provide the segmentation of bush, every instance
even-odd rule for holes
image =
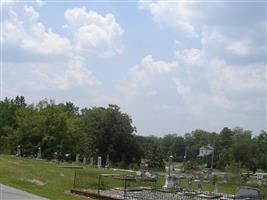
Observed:
[[[231,163],[230,164],[225,167],[227,168],[225,168],[227,172],[239,174],[237,173],[240,173],[241,163],[237,162],[233,162]]]
[[[188,170],[199,170],[200,169],[199,164],[198,162],[194,160],[189,160],[191,161],[187,161],[185,164],[185,169]]]

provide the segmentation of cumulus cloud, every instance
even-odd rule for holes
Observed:
[[[180,61],[181,62],[191,65],[202,65],[204,62],[205,56],[202,50],[194,48],[190,48],[192,49],[185,49],[182,51],[181,52],[177,50],[176,52],[175,50],[175,55],[176,59]]]
[[[93,74],[89,69],[86,63],[84,58],[77,56],[70,58],[70,60],[65,62],[45,63],[33,63],[29,62],[25,63],[20,69],[15,70],[16,64],[12,63],[8,63],[4,64],[11,70],[6,73],[12,74],[12,71],[20,72],[21,79],[20,86],[23,90],[28,91],[44,91],[48,90],[53,91],[62,91],[79,87],[80,88],[82,87],[87,89],[90,88],[94,88],[102,84]]]
[[[122,50],[120,42],[120,39],[124,31],[121,27],[116,21],[115,17],[111,14],[107,14],[103,16],[93,11],[89,11],[84,7],[80,8],[75,8],[66,10],[64,14],[66,19],[67,23],[64,27],[72,31],[75,51],[83,55],[90,55],[97,56],[103,58],[111,57],[117,54],[121,54]]]
[[[262,33],[266,33],[265,10],[266,4],[264,3],[254,4],[249,2],[245,4],[236,3],[230,4],[226,2],[206,3],[192,2],[154,1],[147,1],[139,0],[139,8],[148,11],[156,22],[177,28],[185,33],[185,34],[196,38],[198,35],[201,39],[201,44],[210,52],[211,56],[215,56],[219,54],[230,57],[231,56],[245,57],[254,61],[260,58],[264,58],[266,53],[266,43],[266,39]],[[183,33],[179,35],[183,38]],[[225,12],[227,9],[227,15]]]
[[[38,21],[39,13],[35,11],[33,7],[29,6],[24,6],[24,13],[26,17],[24,21],[20,20],[18,15],[15,11],[11,10],[9,12],[9,17],[5,20],[1,22],[3,27],[3,36],[2,40],[4,47],[7,51],[16,51],[27,52],[32,53],[32,56],[38,54],[41,56],[48,56],[65,55],[71,50],[71,46],[70,41],[66,38],[52,31],[51,27],[47,29],[42,23]],[[31,60],[31,57],[27,58]]]
[[[75,85],[76,84],[80,86],[90,86],[88,87],[97,86],[101,84],[101,83],[93,74],[88,68],[86,65],[86,62],[84,58],[79,56],[75,56],[77,57],[72,58],[69,63],[66,72],[65,78],[70,86],[71,84]]]
[[[191,37],[198,37],[198,35],[191,21],[192,17],[194,13],[190,8],[192,3],[190,2],[180,2],[176,3],[168,1],[146,1],[140,0],[139,2],[139,6],[141,9],[148,10],[151,14],[156,22],[169,26],[177,27],[178,28],[187,34]]]
[[[0,1],[0,6],[8,6],[14,3],[16,1],[14,0],[2,0],[4,1]]]
[[[234,41],[229,44],[226,49],[239,56],[246,56],[250,54],[251,52],[252,54],[251,48],[250,48],[252,44],[251,45],[251,41],[247,40],[236,40],[238,41]]]
[[[23,12],[18,15],[16,11],[9,9],[8,13],[9,13],[8,17],[1,22],[3,26],[3,35],[1,40],[4,44],[7,51],[19,51],[23,53],[27,52],[35,55],[38,54],[41,56],[62,56],[77,55],[86,57],[95,56],[102,58],[108,58],[122,53],[122,49],[120,41],[124,31],[116,21],[115,17],[111,14],[107,14],[103,16],[93,11],[87,11],[85,7],[69,9],[65,11],[64,15],[67,22],[64,27],[69,29],[72,34],[70,38],[65,37],[60,34],[56,33],[50,28],[45,27],[43,23],[39,21],[39,13],[31,6],[25,5],[23,8]]]
[[[142,90],[146,89],[151,84],[152,80],[155,76],[160,76],[164,74],[167,74],[175,70],[178,66],[176,62],[168,62],[161,60],[156,60],[151,56],[153,55],[147,55],[141,60],[140,64],[136,65],[129,70],[129,74],[124,84],[119,87],[123,92],[129,95],[135,95]],[[151,93],[148,91],[146,91],[146,93]]]
[[[46,27],[40,20],[40,15],[31,5],[22,5],[22,11],[11,8],[7,9],[7,15],[1,22],[3,29],[3,34],[1,38],[5,52],[4,60],[5,64],[10,63],[14,65],[20,66],[21,61],[23,61],[23,69],[32,76],[26,76],[22,81],[24,86],[38,90],[48,90],[53,89],[66,90],[74,87],[87,88],[93,88],[101,85],[101,81],[98,80],[90,69],[88,62],[91,56],[97,56],[101,58],[107,58],[122,53],[120,45],[120,39],[124,31],[116,21],[115,17],[111,13],[103,16],[93,11],[87,11],[85,7],[69,9],[65,11],[66,28],[71,31],[72,35],[70,37],[66,37],[53,31],[50,27]],[[43,6],[45,2],[38,0],[36,2],[38,6]],[[24,65],[29,67],[25,69]]]
[[[43,7],[41,6],[45,5],[46,2],[43,0],[36,0],[37,5],[40,7]]]
[[[264,94],[266,86],[266,80],[265,71],[266,65],[263,63],[256,63],[245,65],[228,65],[225,61],[221,60],[215,60],[210,61],[208,68],[209,72],[208,71],[211,84],[211,87],[215,90],[220,90],[220,91],[224,90],[228,92],[228,93],[232,92],[247,93],[260,93]]]
[[[190,88],[184,85],[176,78],[177,79],[174,79],[175,84],[177,92],[183,97],[188,97],[188,95],[189,95],[191,91]]]
[[[35,11],[33,7],[31,6],[29,6],[25,5],[24,8],[25,13],[27,14],[29,19],[33,21],[37,20],[39,17],[39,13]]]

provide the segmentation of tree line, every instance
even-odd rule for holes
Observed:
[[[117,105],[109,105],[105,108],[103,107],[79,108],[70,102],[56,104],[53,100],[43,100],[35,104],[27,104],[23,96],[18,96],[13,99],[6,98],[0,102],[0,153],[15,154],[17,146],[21,146],[23,156],[35,156],[40,146],[42,150],[42,157],[48,159],[54,158],[64,160],[66,154],[70,155],[67,159],[74,160],[76,154],[80,154],[82,158],[96,157],[100,155],[104,158],[108,155],[114,166],[125,167],[137,166],[142,158],[148,159],[148,163],[151,168],[164,168],[164,162],[171,153],[177,162],[183,162],[186,151],[186,156],[187,164],[197,163],[198,164],[204,163],[211,164],[209,157],[199,159],[198,155],[200,147],[209,144],[215,148],[214,155],[214,167],[224,169],[231,165],[235,164],[253,171],[257,169],[267,170],[267,136],[266,131],[262,130],[257,136],[253,136],[251,131],[240,128],[236,128],[232,129],[225,127],[218,133],[201,130],[195,130],[190,133],[180,134],[169,134],[162,137],[137,135],[137,130],[133,123],[131,118],[127,113],[123,113]]]

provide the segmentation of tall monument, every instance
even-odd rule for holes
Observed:
[[[174,170],[173,163],[173,157],[174,156],[170,155],[168,165],[168,174],[167,172],[165,183],[163,187],[164,190],[172,189],[176,188],[177,184],[178,184],[178,180],[173,174],[173,168]]]

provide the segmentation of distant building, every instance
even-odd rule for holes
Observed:
[[[213,153],[214,149],[209,143],[207,146],[204,146],[200,147],[199,151],[199,155],[197,156],[202,157],[209,155]]]

